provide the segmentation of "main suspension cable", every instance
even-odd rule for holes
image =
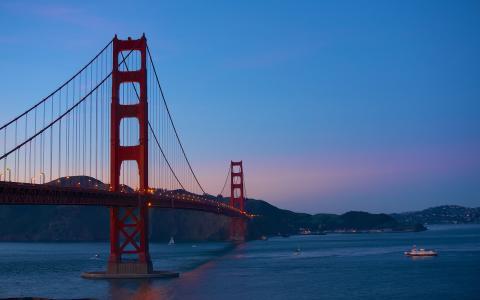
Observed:
[[[0,160],[4,159],[9,155],[23,146],[28,143],[35,138],[57,123],[62,118],[67,115],[77,107],[83,102],[98,88],[111,76],[113,72],[111,72],[98,84],[97,84],[95,88],[89,92],[82,98],[76,103],[66,111],[51,122],[45,127],[40,130],[32,136],[24,141],[8,152],[0,156]],[[127,55],[125,59],[134,51],[132,49]],[[53,114],[53,105],[52,107],[52,116]],[[52,145],[52,140],[50,144]],[[50,135],[51,137],[54,135]],[[49,147],[51,147],[52,150],[52,146]],[[25,154],[26,156],[26,151]]]
[[[221,195],[223,196],[223,193],[227,184],[228,180],[228,179],[230,176],[230,166],[227,170],[227,173],[223,187],[220,193],[218,194]]]
[[[13,119],[2,126],[1,125],[0,130],[2,130],[22,117],[45,102],[46,101],[56,93],[64,87],[80,74],[83,71],[94,61],[112,44],[113,40],[113,38],[96,56],[92,59],[81,69],[65,82],[58,88],[27,110]]]
[[[204,194],[206,194],[206,193],[199,181],[187,157],[183,146],[181,142],[170,112],[164,96],[163,90],[160,83],[156,70],[150,51],[148,45],[147,48],[147,52],[154,72],[158,87],[160,91],[162,98],[172,126],[176,137],[179,144],[182,152],[190,170],[196,182]]]
[[[149,121],[147,119],[148,125],[153,135],[157,145],[159,148],[168,166],[178,183],[182,188],[182,189],[186,190],[178,178],[166,156],[157,138],[152,126]],[[127,71],[129,71],[128,65],[125,63],[125,59],[126,59],[123,54],[124,53],[121,53],[123,61],[123,63]],[[140,100],[139,94],[133,82],[132,83],[133,87],[136,95],[138,99],[139,102]]]

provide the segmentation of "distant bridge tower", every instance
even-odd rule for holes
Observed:
[[[236,162],[231,161],[230,171],[231,173],[231,188],[230,205],[235,207],[243,211],[244,209],[244,179],[242,161]]]
[[[244,177],[242,161],[237,162],[231,161],[230,170],[231,186],[230,205],[239,209],[239,210],[244,211],[245,205],[245,200]],[[246,221],[241,218],[232,218],[230,228],[230,239],[234,241],[241,242],[245,240],[246,228]]]
[[[122,163],[126,161],[136,161],[139,173],[139,193],[148,193],[148,118],[146,52],[147,42],[144,35],[139,39],[120,40],[115,36],[113,43],[112,91],[111,108],[111,141],[110,152],[111,158],[110,169],[111,191],[120,193],[120,174]],[[110,208],[110,238],[111,248],[107,273],[115,274],[130,273],[152,273],[152,264],[150,259],[148,243],[148,212],[147,203],[139,202],[138,207]],[[139,144],[124,146],[120,145],[120,125],[123,118],[136,118],[139,123]],[[138,83],[139,89],[139,102],[135,104],[120,104],[119,92],[121,83]],[[119,56],[124,51],[140,51],[141,63],[139,70],[119,70]],[[133,256],[134,260],[125,261],[121,259],[126,255]]]

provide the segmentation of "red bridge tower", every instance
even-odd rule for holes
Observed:
[[[120,174],[122,163],[126,161],[136,161],[139,173],[139,193],[148,193],[148,114],[147,91],[146,52],[147,42],[144,34],[139,40],[120,40],[115,36],[113,44],[112,89],[111,114],[111,158],[110,169],[111,191],[120,192]],[[150,258],[148,244],[148,214],[147,203],[139,202],[138,207],[110,208],[110,239],[111,247],[107,273],[113,274],[146,273],[152,273],[152,264]],[[121,146],[120,141],[120,124],[123,118],[136,118],[139,123],[139,144],[131,146]],[[126,71],[119,71],[119,56],[124,51],[140,51],[141,63],[139,70]],[[139,89],[139,102],[135,104],[120,104],[119,91],[121,83],[138,83]],[[133,256],[133,260],[122,260],[126,255]]]
[[[230,205],[244,211],[245,205],[245,200],[244,177],[242,161],[236,162],[231,161],[230,171],[231,185]],[[246,221],[241,218],[232,218],[230,228],[230,240],[241,242],[245,240],[246,226]]]

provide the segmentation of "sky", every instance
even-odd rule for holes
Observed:
[[[377,212],[396,212],[416,210],[443,204],[454,204],[479,207],[480,201],[480,1],[358,1],[139,1],[16,1],[0,0],[0,124],[6,122],[47,95],[80,68],[116,34],[121,38],[136,38],[146,34],[173,117],[188,155],[201,182],[209,193],[217,194],[222,188],[226,171],[231,160],[243,160],[248,197],[265,200],[282,208],[311,213],[329,212],[338,213],[354,210]]]

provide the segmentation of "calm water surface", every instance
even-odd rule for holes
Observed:
[[[0,243],[0,297],[27,296],[37,296],[55,298],[139,299],[347,299],[403,299],[407,298],[424,299],[480,299],[480,225],[458,225],[454,226],[433,226],[428,232],[393,234],[344,234],[320,236],[299,236],[250,242],[233,249],[226,243],[181,244],[170,246],[163,244],[151,244],[151,252],[155,268],[180,271],[182,276],[177,279],[145,281],[140,280],[128,281],[93,281],[80,278],[81,271],[104,269],[109,247],[107,243]],[[438,257],[418,259],[407,258],[402,253],[414,244],[420,247],[434,248],[440,252]],[[100,253],[100,260],[93,257],[95,253]],[[296,247],[301,249],[300,255],[295,253]]]

